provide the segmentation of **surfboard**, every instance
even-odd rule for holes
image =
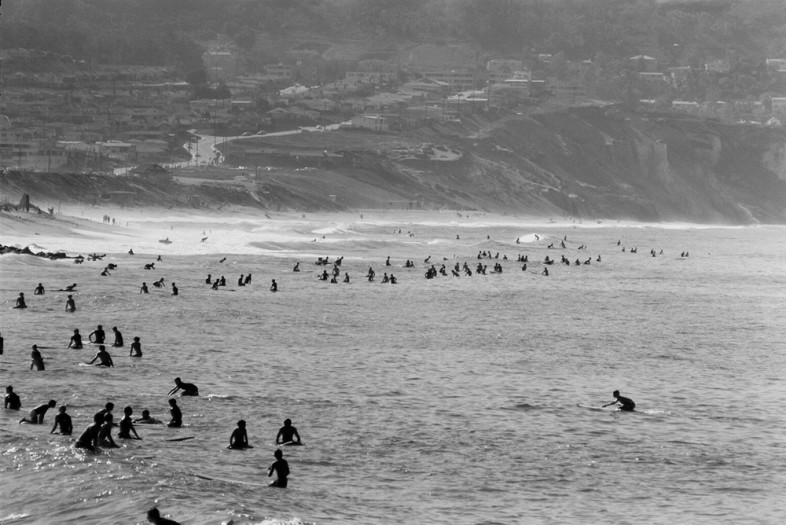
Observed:
[[[301,442],[287,441],[289,442],[281,443],[280,446],[301,446],[305,445]]]
[[[188,437],[170,438],[165,438],[161,441],[176,442],[190,440],[195,438],[195,436],[186,436]]]
[[[604,407],[594,406],[579,404],[577,402],[577,407],[590,410],[599,411],[607,411],[611,410],[613,411],[618,410],[614,407]]]
[[[228,483],[247,485],[254,486],[268,486],[268,484],[266,483],[253,482],[240,480],[224,478],[215,476],[211,476],[195,473],[193,475],[201,479],[211,481],[216,481]]]

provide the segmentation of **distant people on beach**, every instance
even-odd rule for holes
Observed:
[[[49,434],[55,433],[58,427],[60,428],[60,434],[63,435],[70,436],[73,431],[73,427],[72,420],[69,414],[66,413],[67,408],[65,405],[61,405],[57,414],[52,428]]]
[[[12,410],[19,410],[21,407],[21,402],[19,396],[13,391],[13,387],[9,384],[6,388],[6,394],[4,400],[4,408]]]
[[[140,341],[140,337],[135,336],[131,345],[130,348],[129,356],[134,357],[142,357],[141,345]]]
[[[19,309],[23,309],[27,308],[26,301],[25,303],[24,293],[20,292],[18,298],[17,296],[16,302],[14,308]]]
[[[239,420],[237,423],[237,427],[232,433],[230,437],[230,445],[226,448],[233,449],[239,449],[254,448],[249,445],[247,433],[246,428],[246,422],[243,420]]]
[[[38,283],[38,285],[35,289],[34,291],[34,295],[43,295],[45,294],[45,290],[43,285],[41,284],[43,283]]]
[[[42,355],[38,349],[37,345],[32,345],[31,358],[31,364],[30,369],[32,370],[34,369],[38,371],[44,371],[45,367]]]
[[[123,347],[124,345],[124,341],[121,333],[118,329],[117,327],[113,327],[112,330],[114,334],[114,342],[112,346],[115,347]]]
[[[296,428],[292,424],[291,419],[286,419],[282,427],[280,428],[276,437],[276,444],[299,444],[301,440]]]
[[[68,295],[65,307],[65,311],[68,312],[74,312],[76,311],[75,300],[74,300],[72,295]]]
[[[40,405],[31,410],[26,418],[22,418],[18,423],[39,424],[43,424],[45,414],[49,408],[52,408],[56,406],[56,400],[50,400],[49,402]]]
[[[603,405],[605,407],[613,405],[618,403],[621,405],[620,408],[621,411],[634,411],[636,406],[635,402],[631,399],[626,397],[621,396],[619,390],[616,390],[612,393],[616,401]]]
[[[287,479],[290,472],[287,461],[283,459],[283,452],[279,449],[274,452],[274,456],[276,459],[269,469],[268,476],[270,478],[275,471],[277,478],[268,485],[272,487],[286,488],[288,483]]]
[[[70,339],[69,344],[67,348],[72,349],[82,349],[83,345],[82,338],[79,329],[74,329],[73,334]]]
[[[104,345],[99,345],[99,349],[94,357],[88,364],[92,365],[97,360],[100,362],[95,366],[104,367],[114,367],[113,362],[111,356],[107,351]]]
[[[176,386],[171,390],[169,391],[168,396],[171,396],[180,390],[183,390],[181,396],[198,396],[199,394],[197,386],[191,383],[182,382],[180,377],[176,377],[174,380]]]

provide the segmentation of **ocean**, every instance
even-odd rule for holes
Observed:
[[[70,235],[40,235],[19,240],[0,233],[0,243],[107,256],[81,264],[20,255],[0,255],[0,323],[6,351],[0,358],[0,381],[21,395],[22,411],[0,411],[0,523],[141,524],[151,506],[182,524],[391,524],[395,523],[772,524],[783,522],[786,469],[783,398],[786,393],[786,228],[779,226],[735,227],[542,220],[459,212],[372,212],[349,214],[204,215],[117,209],[119,227],[100,224],[101,209],[86,209],[81,215],[98,220],[90,231],[75,223]],[[88,454],[72,444],[106,402],[114,402],[117,421],[126,405],[168,422],[168,394],[177,376],[200,387],[200,397],[179,397],[185,426],[136,425],[142,440],[117,440],[121,447]],[[99,324],[122,331],[126,347],[110,349],[115,368],[86,367],[97,349],[66,349],[75,327],[86,337]],[[305,446],[282,448],[291,470],[288,489],[267,488],[277,430],[290,417]],[[44,426],[16,424],[28,410],[51,399],[66,405],[75,425],[72,438],[49,433],[57,410],[47,412]],[[251,450],[227,451],[230,435],[238,419],[246,420]],[[616,389],[637,403],[633,414],[603,408]],[[316,279],[336,258],[344,256],[337,285]],[[46,371],[30,371],[30,345],[37,344],[45,358]],[[56,290],[76,282],[76,313],[65,313],[65,293]],[[226,277],[227,285],[216,291],[204,282],[208,274]],[[134,336],[141,338],[143,358],[127,356]],[[447,276],[424,278],[430,265],[446,266]],[[467,262],[473,275],[451,276],[453,265]],[[26,294],[28,309],[11,309],[20,291]],[[395,274],[398,284],[382,284],[383,273]],[[248,286],[236,286],[240,274],[253,276]],[[106,278],[99,274],[109,262],[118,265]],[[47,288],[45,296],[32,295],[39,281]],[[377,272],[374,283],[364,279],[370,266]],[[330,258],[327,267],[314,264],[320,256]],[[476,273],[478,262],[488,267],[486,276]],[[138,293],[144,280],[151,293]],[[163,289],[151,284],[164,277]],[[268,291],[274,278],[279,292]],[[180,295],[169,294],[174,281]]]

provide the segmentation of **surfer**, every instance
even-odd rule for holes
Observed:
[[[134,255],[133,249],[129,249],[128,254],[130,255]]]
[[[350,283],[350,278],[347,272],[345,272],[345,276],[343,282],[346,283]]]
[[[102,327],[102,325],[98,325],[96,329],[88,336],[89,341],[96,344],[103,344],[105,340],[105,333]]]
[[[30,368],[32,371],[35,367],[35,370],[41,371],[45,370],[45,366],[43,360],[43,358],[40,353],[36,344],[32,345],[31,358],[32,359]]]
[[[65,307],[65,311],[68,312],[74,312],[76,309],[75,302],[72,295],[68,295]]]
[[[23,309],[27,308],[27,306],[25,302],[24,293],[20,292],[18,297],[16,300],[16,304],[13,308],[19,309]]]
[[[108,268],[104,268],[100,275],[103,276],[111,276],[111,275],[108,270]]]
[[[293,444],[295,443],[300,444],[300,437],[296,429],[289,418],[284,421],[284,426],[281,427],[276,437],[276,444]]]
[[[171,285],[172,289],[172,294],[170,295],[176,296],[179,294],[178,289],[173,281]]]
[[[133,341],[130,347],[130,351],[129,356],[136,357],[142,357],[140,338],[138,336],[133,338]]]
[[[75,291],[73,290],[77,287],[77,283],[73,283],[73,284],[67,286],[63,289],[58,291]]]
[[[300,271],[299,264],[301,263],[297,262],[296,263],[294,266],[292,271],[294,272],[298,272]]]
[[[170,409],[171,421],[166,425],[169,427],[182,427],[182,413],[180,409],[177,405],[176,400],[170,398],[168,401],[171,408]]]
[[[98,445],[98,435],[104,420],[102,415],[99,413],[94,415],[94,422],[85,429],[78,439],[74,446],[77,448],[83,448],[92,451],[96,449]]]
[[[124,439],[136,439],[141,440],[133,426],[133,423],[131,417],[133,410],[129,405],[124,408],[124,415],[121,419],[119,423],[119,429],[118,437]],[[134,438],[131,437],[131,431],[134,435]]]
[[[50,434],[54,433],[58,426],[60,427],[60,434],[69,436],[72,434],[73,428],[72,420],[69,414],[65,413],[67,408],[64,404],[59,407],[59,411],[55,419],[54,424],[50,432]]]
[[[111,413],[104,414],[104,421],[99,430],[98,435],[98,445],[105,448],[118,448],[118,447],[111,435],[111,431],[113,426],[113,417]]]
[[[275,279],[273,279],[271,283],[270,290],[272,292],[277,292],[277,284]]]
[[[140,294],[142,293],[146,294],[149,293],[149,290],[147,285],[146,282],[143,282],[141,287],[140,290]]]
[[[166,395],[171,396],[179,390],[183,390],[181,396],[198,396],[199,394],[197,386],[191,383],[185,383],[181,381],[181,378],[177,377],[174,380],[176,386]]]
[[[237,423],[237,427],[232,433],[230,437],[230,443],[228,447],[230,449],[238,449],[253,448],[248,443],[248,438],[246,428],[246,422],[243,420],[239,420]]]
[[[45,414],[49,408],[53,408],[56,404],[56,400],[51,400],[47,403],[42,404],[29,411],[28,418],[22,418],[19,423],[39,424],[43,424]]]
[[[245,286],[244,280],[244,276],[245,275],[241,274],[238,280],[237,285],[240,286]]]
[[[97,360],[101,361],[95,366],[104,367],[114,367],[110,354],[106,350],[105,345],[99,345],[99,349],[94,357],[88,364],[93,364]]]
[[[620,403],[620,411],[634,411],[636,406],[635,402],[631,399],[626,397],[621,396],[619,390],[614,390],[613,394],[615,401],[602,406],[605,407]]]
[[[38,283],[38,285],[35,289],[34,291],[34,295],[43,295],[45,294],[45,290],[42,284],[43,283]]]
[[[161,517],[160,512],[156,507],[150,509],[147,513],[147,521],[156,525],[181,525],[177,522],[166,518]]]
[[[205,282],[207,284],[212,284],[212,275],[210,274],[208,274],[206,279]]]
[[[74,333],[71,337],[69,344],[67,348],[74,349],[82,349],[83,347],[82,339],[78,329],[74,329]]]
[[[278,448],[274,453],[276,460],[269,469],[268,477],[272,476],[273,472],[275,471],[277,475],[277,479],[270,483],[271,487],[287,488],[287,478],[290,472],[287,461],[283,459],[283,452]]]
[[[6,388],[6,394],[4,400],[4,409],[19,410],[21,407],[21,402],[19,396],[13,391],[13,387],[9,384]]]
[[[149,410],[145,409],[142,412],[142,417],[138,418],[133,421],[134,423],[147,424],[161,424],[161,421],[150,416]]]
[[[112,346],[115,347],[123,347],[124,345],[124,341],[121,332],[116,328],[118,327],[113,327],[112,330],[114,334],[114,342]]]

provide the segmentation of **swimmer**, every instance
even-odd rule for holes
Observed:
[[[134,337],[132,343],[130,347],[130,351],[129,356],[134,357],[142,357],[141,345],[139,337]]]
[[[273,279],[271,283],[270,290],[272,292],[277,292],[277,284],[275,279]]]
[[[6,394],[4,400],[4,408],[12,410],[19,410],[21,407],[21,402],[19,396],[13,391],[13,387],[9,385],[6,388]]]
[[[272,487],[287,488],[287,478],[290,472],[287,461],[283,459],[283,452],[279,449],[274,452],[274,456],[276,460],[269,469],[268,477],[272,476],[273,472],[275,471],[277,475],[277,479],[272,482],[268,485]]]
[[[72,421],[70,415],[66,413],[66,406],[62,404],[59,408],[59,412],[55,418],[55,422],[49,434],[55,433],[56,429],[60,426],[60,434],[69,436],[72,434],[73,428]]]
[[[104,367],[114,367],[113,362],[110,354],[106,350],[105,345],[99,345],[99,350],[96,354],[94,358],[87,364],[93,364],[97,360],[101,361],[95,366]]]
[[[147,424],[162,424],[162,421],[151,417],[148,409],[143,409],[142,412],[142,417],[138,418],[133,421],[134,423]]]
[[[171,421],[166,425],[169,427],[182,427],[182,413],[179,407],[178,407],[175,399],[169,399],[168,401],[171,408],[170,409]]]
[[[32,360],[30,368],[31,370],[35,368],[35,370],[41,371],[45,370],[45,366],[43,360],[43,358],[40,353],[36,344],[32,345],[31,358]]]
[[[38,283],[38,285],[35,289],[34,291],[34,295],[43,295],[45,294],[45,290],[42,284],[43,283]]]
[[[25,302],[24,293],[20,292],[18,297],[17,297],[15,306],[13,308],[19,309],[23,309],[27,308],[27,306]]]
[[[68,295],[65,307],[65,311],[68,312],[74,312],[76,309],[75,302],[72,295]]]
[[[246,428],[246,422],[243,420],[239,420],[237,423],[237,427],[232,433],[230,437],[230,443],[227,449],[237,449],[254,448],[248,444],[248,438]]]
[[[112,346],[115,347],[123,347],[124,343],[123,338],[121,332],[116,328],[118,327],[113,327],[112,330],[114,334],[114,342]]]
[[[620,403],[620,411],[634,411],[636,404],[632,399],[624,397],[620,395],[619,390],[614,390],[613,394],[615,401],[602,406],[605,407]]]
[[[300,437],[296,429],[289,418],[284,421],[284,426],[280,428],[276,437],[276,444],[300,443]]]
[[[78,438],[74,446],[76,448],[81,448],[93,451],[98,447],[98,435],[103,421],[103,417],[100,413],[94,415],[94,422],[90,425],[87,428]]]
[[[111,413],[107,413],[104,417],[104,421],[99,430],[98,435],[98,445],[105,448],[119,448],[112,437],[111,432],[113,425],[113,417]]]
[[[177,522],[166,518],[161,517],[160,513],[158,509],[154,507],[147,511],[147,521],[155,525],[181,525]]]
[[[96,329],[88,336],[89,341],[93,343],[100,344],[104,344],[105,338],[105,333],[102,327],[102,325],[98,325]]]
[[[181,396],[198,396],[199,394],[197,386],[191,383],[185,383],[181,381],[181,378],[177,377],[174,380],[176,386],[166,395],[171,396],[179,390],[183,390]]]
[[[28,418],[22,418],[19,423],[39,424],[43,424],[44,420],[44,416],[49,408],[53,408],[56,404],[56,400],[50,400],[48,403],[42,404],[29,411]]]
[[[124,439],[133,439],[141,440],[133,426],[131,416],[133,412],[132,407],[126,406],[124,409],[124,415],[119,424],[120,431],[119,429],[118,437]],[[131,432],[133,432],[134,438],[131,437]]]
[[[73,334],[71,337],[69,344],[67,348],[72,349],[82,349],[83,347],[82,339],[78,329],[75,329]]]
[[[140,294],[144,293],[145,294],[149,293],[149,290],[147,285],[146,282],[143,282],[141,287],[140,290]]]

